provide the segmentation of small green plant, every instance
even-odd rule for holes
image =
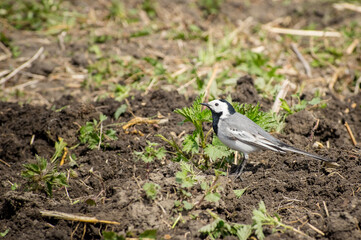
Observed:
[[[4,232],[0,232],[0,237],[5,237],[9,231],[9,229],[6,229]]]
[[[271,97],[275,96],[277,92],[279,87],[279,83],[284,79],[284,76],[276,73],[278,67],[272,66],[269,62],[269,58],[262,54],[247,50],[243,52],[236,58],[235,63],[236,68],[241,71],[255,77],[255,85],[258,91],[267,97],[271,98]]]
[[[144,151],[139,152],[135,151],[134,154],[136,155],[146,163],[149,163],[154,161],[154,159],[156,159],[160,160],[164,158],[166,153],[166,150],[162,147],[156,149],[155,147],[156,147],[160,144],[147,141],[148,146],[146,146]]]
[[[11,186],[11,190],[14,191],[18,188],[18,187],[17,183],[13,183]]]
[[[237,189],[233,190],[233,191],[237,198],[240,198],[244,193],[247,189],[247,187],[242,189]]]
[[[158,184],[154,183],[146,183],[143,185],[143,189],[146,193],[147,197],[151,200],[155,200],[159,191],[161,188]]]
[[[282,103],[281,104],[282,110],[283,108],[286,112],[286,115],[290,115],[305,109],[308,107],[315,107],[320,106],[318,107],[324,108],[328,105],[327,104],[324,100],[323,102],[320,97],[316,96],[309,101],[303,99],[302,101],[299,93],[295,94],[293,94],[291,98],[296,99],[297,103],[291,106],[288,104],[286,100],[282,99],[280,99]]]
[[[262,240],[265,238],[263,231],[266,226],[272,227],[272,232],[284,232],[288,230],[294,231],[304,236],[308,236],[306,234],[290,226],[283,223],[278,215],[272,216],[267,212],[265,205],[262,200],[259,204],[259,208],[253,210],[253,221],[252,225],[248,225],[233,223],[228,223],[217,215],[209,210],[207,210],[210,215],[215,219],[213,222],[201,228],[199,232],[209,236],[212,240],[213,239],[229,236],[235,236],[241,240],[245,240],[249,238],[252,234],[256,235],[257,239]]]
[[[201,10],[204,12],[205,16],[216,14],[220,11],[221,5],[223,1],[224,0],[198,0],[198,4]]]
[[[75,24],[77,14],[75,12],[71,12],[65,9],[63,5],[63,1],[59,0],[48,0],[32,1],[28,0],[20,1],[3,0],[0,4],[1,14],[0,16],[4,16],[12,25],[19,29],[26,29],[35,31],[38,30],[47,30],[49,31],[51,27],[58,26],[58,27],[53,29],[49,32],[54,34],[65,29],[59,27],[61,25],[68,27]]]
[[[109,126],[104,126],[103,123],[107,118],[104,114],[100,114],[99,118],[99,122],[95,119],[94,118],[92,122],[88,122],[83,126],[81,127],[79,131],[80,135],[79,134],[79,139],[82,144],[88,144],[88,148],[93,150],[96,146],[99,150],[101,147],[105,147],[104,143],[104,139],[117,140],[116,131],[112,129],[109,128]]]
[[[22,171],[22,176],[28,179],[29,185],[32,191],[40,190],[44,190],[50,196],[52,196],[52,191],[54,187],[58,187],[67,186],[67,179],[65,173],[59,173],[57,170],[57,163],[63,151],[67,144],[62,139],[55,144],[55,152],[50,161],[50,162],[43,157],[36,155],[36,164],[23,164],[26,170]]]
[[[125,113],[128,107],[126,104],[123,104],[119,107],[118,107],[114,114],[114,117],[117,121],[119,117],[124,113]]]
[[[0,32],[0,40],[4,45],[10,49],[12,57],[17,58],[19,55],[20,57],[21,52],[18,46],[14,45],[9,37],[6,36],[4,32]],[[1,13],[0,16],[1,18]],[[1,6],[0,8],[1,10]]]
[[[188,199],[192,197],[192,195],[189,190],[196,185],[199,184],[201,188],[204,191],[201,199],[194,205],[200,205],[203,200],[210,202],[217,202],[220,200],[221,196],[219,192],[219,186],[218,182],[220,173],[219,171],[215,171],[215,177],[212,182],[208,182],[204,180],[204,177],[197,174],[194,169],[191,165],[182,161],[181,163],[180,161],[181,171],[176,173],[176,181],[180,186],[179,191],[180,189],[181,196],[183,200],[181,201],[177,200],[175,203],[175,207],[180,211],[184,210],[189,210],[193,208],[194,204],[190,203],[183,199]]]
[[[272,227],[272,233],[277,232],[284,232],[288,230],[291,230],[296,232],[302,235],[307,236],[307,235],[291,226],[282,223],[280,217],[276,214],[272,217],[267,211],[265,205],[263,201],[262,200],[259,204],[259,208],[253,210],[253,218],[252,216],[253,221],[252,228],[253,228],[258,239],[263,240],[265,237],[263,232],[264,226],[268,226]]]
[[[122,1],[114,0],[112,0],[111,3],[107,17],[109,19],[117,22],[129,24],[130,23],[139,21],[137,14],[138,10],[136,9],[128,9],[124,4]]]
[[[143,0],[142,5],[141,4],[142,9],[146,12],[149,18],[153,19],[157,16],[156,9],[156,1],[152,0]]]
[[[210,237],[210,239],[216,239],[223,238],[227,236],[234,236],[238,237],[238,239],[242,240],[246,240],[251,236],[252,232],[252,226],[243,224],[229,223],[222,219],[217,215],[209,210],[206,211],[216,220],[198,230],[200,232],[205,235]]]

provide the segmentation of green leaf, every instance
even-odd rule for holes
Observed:
[[[156,197],[161,187],[158,184],[154,183],[145,183],[143,186],[144,191],[145,189],[146,194],[149,199],[154,200]]]
[[[175,200],[174,202],[174,206],[177,207],[178,207],[182,204],[181,203],[179,200]]]
[[[162,147],[158,149],[155,153],[155,155],[158,160],[160,160],[164,158],[166,154],[166,150]]]
[[[147,238],[150,239],[156,239],[157,237],[157,230],[155,229],[151,229],[153,230],[146,230],[142,233],[139,235],[139,239]]]
[[[247,188],[248,187],[241,189],[233,190],[235,195],[236,195],[237,198],[240,198],[246,190]]]
[[[14,191],[15,191],[18,187],[17,183],[15,183],[11,185],[11,190]]]
[[[255,231],[256,235],[258,239],[263,240],[265,236],[264,237],[263,228],[263,223],[267,218],[266,214],[265,216],[266,210],[265,205],[263,201],[262,200],[259,204],[259,206],[258,210],[256,209],[253,210],[253,217],[252,215],[253,223],[253,228]]]
[[[118,107],[114,114],[114,118],[117,120],[120,116],[121,115],[126,112],[128,106],[126,104],[122,104],[119,108]]]
[[[205,200],[209,201],[210,202],[218,202],[220,200],[221,196],[218,192],[214,192],[216,193],[208,193],[205,198]]]
[[[106,136],[112,140],[117,140],[118,138],[116,135],[116,131],[112,129],[107,129],[105,133]]]
[[[101,113],[99,117],[99,119],[100,123],[106,120],[107,118],[107,116]]]
[[[209,144],[204,150],[204,153],[209,156],[212,160],[212,161],[216,161],[216,160],[221,158],[226,157],[232,154],[232,151],[220,141],[218,137],[214,136],[212,141],[212,145]]]
[[[320,103],[321,101],[322,100],[318,97],[314,98],[308,103],[311,105],[316,105]]]
[[[183,151],[189,153],[198,153],[199,151],[199,138],[198,136],[190,135],[186,135],[184,140],[183,143]]]
[[[187,210],[191,210],[193,208],[193,204],[186,201],[183,201],[184,208]]]
[[[236,234],[239,239],[240,240],[246,240],[251,236],[252,232],[252,226],[250,225],[243,225],[242,227],[238,228],[237,229],[237,230]]]
[[[67,144],[61,137],[59,141],[60,142],[55,142],[55,152],[51,159],[51,161],[52,163],[56,161],[58,157],[62,155],[64,149],[67,145]]]
[[[287,102],[286,101],[286,100],[280,98],[281,104],[282,109],[283,109],[289,113],[289,114],[293,114],[293,110],[291,110],[291,109]]]
[[[154,162],[153,161],[153,157],[149,155],[142,153],[141,159],[146,163]]]
[[[5,237],[9,231],[9,229],[6,229],[4,232],[0,232],[0,237]]]
[[[214,231],[215,231],[218,226],[220,222],[221,222],[225,223],[224,222],[221,218],[217,218],[219,219],[216,219],[211,223],[202,227],[202,228],[198,230],[199,232],[204,233],[210,233]]]
[[[203,183],[202,181],[200,185],[202,190],[207,190],[209,187],[208,183],[204,181]]]

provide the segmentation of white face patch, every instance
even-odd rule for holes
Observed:
[[[208,104],[212,111],[216,112],[214,113],[218,113],[222,112],[222,114],[221,118],[228,117],[226,116],[230,115],[230,114],[227,103],[218,100],[214,100],[208,103]]]

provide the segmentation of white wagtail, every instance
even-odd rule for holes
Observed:
[[[254,152],[262,150],[271,150],[282,153],[293,152],[305,155],[319,160],[332,162],[333,160],[306,152],[288,145],[277,139],[263,129],[247,117],[235,111],[235,110],[231,104],[225,100],[222,99],[218,100],[214,100],[210,102],[201,104],[209,108],[212,112],[213,124],[213,128],[215,133],[223,144],[224,144],[228,147],[244,154],[243,162],[237,167],[236,178],[240,176],[245,166],[248,159],[248,154]]]

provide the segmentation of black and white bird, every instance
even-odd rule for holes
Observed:
[[[235,111],[235,110],[231,104],[225,100],[222,99],[218,100],[214,100],[210,102],[201,104],[209,108],[212,113],[214,131],[222,143],[232,149],[243,153],[244,157],[243,162],[237,167],[236,178],[240,176],[245,166],[248,159],[248,154],[262,150],[271,150],[282,153],[293,152],[305,155],[323,161],[332,162],[333,160],[320,156],[295,148],[280,141],[264,130],[258,125],[247,117]]]

